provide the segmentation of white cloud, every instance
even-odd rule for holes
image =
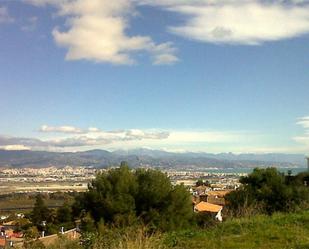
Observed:
[[[154,57],[153,64],[156,65],[171,65],[179,61],[179,60],[175,55],[169,54],[159,54],[161,55],[157,55]]]
[[[162,131],[133,129],[129,130],[104,131],[94,127],[91,127],[87,129],[84,129],[72,126],[58,126],[60,127],[44,125],[40,128],[39,132],[56,133],[63,135],[57,138],[45,139],[45,140],[38,138],[11,137],[9,136],[0,136],[0,148],[7,148],[17,146],[24,146],[25,148],[38,149],[72,148],[75,147],[85,147],[102,146],[115,143],[121,141],[127,142],[131,141],[154,140],[161,140],[165,139],[169,137],[169,133]]]
[[[97,128],[92,128],[84,129],[71,126],[61,126],[57,127],[45,125],[41,127],[40,131],[45,132],[57,133],[64,134],[60,137],[46,140],[35,138],[25,138],[4,136],[0,136],[0,146],[7,146],[22,145],[28,148],[35,148],[46,149],[55,148],[98,147],[102,146],[123,148],[128,147],[144,147],[148,145],[151,147],[160,145],[162,147],[166,146],[170,148],[180,146],[186,147],[195,144],[229,144],[243,140],[246,134],[239,132],[220,132],[212,131],[208,132],[202,131],[172,131],[172,132],[153,130],[146,130],[134,129],[126,130],[104,131]]]
[[[299,118],[296,124],[301,125],[303,128],[308,129],[307,133],[309,130],[309,116],[307,116],[305,117]]]
[[[66,60],[88,60],[98,62],[105,62],[115,64],[135,64],[134,53],[143,52],[149,53],[152,57],[154,64],[171,64],[178,61],[172,43],[156,44],[150,36],[128,35],[127,31],[130,27],[130,18],[136,14],[134,7],[133,1],[127,0],[116,0],[112,1],[106,0],[75,0],[71,1],[67,0],[59,1],[43,0],[45,1],[31,0],[25,0],[28,2],[38,6],[43,6],[47,4],[53,4],[58,10],[58,14],[66,18],[66,23],[65,28],[55,27],[52,33],[56,43],[60,46],[67,49]]]
[[[90,132],[98,132],[101,130],[95,127],[89,127],[88,130]]]
[[[177,49],[173,47],[172,43],[168,42],[167,43],[163,43],[159,45],[153,47],[153,64],[158,65],[170,65],[175,63],[179,61],[179,59],[176,55],[175,57],[176,50]]]
[[[66,22],[64,26],[54,28],[52,32],[55,42],[61,47],[67,49],[66,60],[86,60],[116,64],[132,64],[136,63],[134,56],[139,53],[148,53],[154,65],[173,64],[179,61],[174,45],[169,42],[158,44],[149,36],[143,35],[129,35],[130,21],[132,17],[138,18],[137,12],[138,6],[149,5],[179,14],[181,22],[172,26],[167,25],[170,32],[183,37],[201,42],[231,44],[256,45],[269,41],[276,41],[301,36],[309,33],[309,0],[272,0],[268,1],[260,0],[161,0],[154,1],[148,0],[116,0],[112,1],[104,0],[23,0],[37,6],[53,5],[57,10],[57,14],[65,18]]]
[[[160,149],[178,151],[215,152],[221,152],[236,151],[237,147],[243,144],[243,147],[248,146],[248,144],[255,144],[259,139],[260,135],[251,132],[237,131],[197,131],[175,130],[173,131],[169,131],[169,136],[164,139],[160,140],[137,140],[133,143],[129,141],[116,141],[115,143],[107,145],[106,148],[113,150],[121,148],[131,149],[138,148],[144,148],[146,147],[154,149]]]
[[[42,125],[39,131],[44,132],[62,133],[75,134],[80,134],[85,132],[81,129],[73,126],[62,126],[56,127],[54,126]]]
[[[236,44],[255,45],[270,41],[275,41],[295,37],[309,33],[309,10],[308,1],[286,1],[278,0],[271,1],[245,0],[202,0],[190,1],[178,0],[163,0],[153,1],[143,0],[142,4],[158,5],[172,12],[180,14],[184,17],[184,23],[182,24],[169,27],[169,31],[175,34],[197,41],[213,43]]]
[[[29,150],[32,148],[22,145],[18,145],[18,144],[16,145],[10,145],[4,146],[0,146],[1,149],[10,151],[12,150],[16,151],[17,150]]]
[[[309,138],[303,137],[293,139],[301,144],[299,146],[279,144],[278,145],[265,143],[265,135],[254,132],[244,131],[195,131],[179,130],[169,131],[147,130],[136,129],[104,131],[97,128],[90,128],[84,129],[71,126],[63,126],[50,128],[50,125],[46,132],[59,133],[58,137],[40,138],[30,138],[20,137],[0,136],[0,148],[5,149],[25,149],[40,150],[63,151],[76,151],[92,149],[104,149],[113,150],[124,149],[147,148],[181,152],[187,151],[196,152],[204,152],[219,153],[223,152],[246,153],[269,153],[273,152],[292,153],[304,153],[309,144]],[[60,127],[72,127],[64,129]],[[273,140],[277,139],[273,136]]]
[[[297,142],[305,145],[306,147],[307,145],[307,150],[309,150],[309,116],[304,116],[306,117],[302,117],[297,120],[296,124],[302,126],[304,129],[304,133],[303,135],[294,137],[293,140]]]
[[[0,24],[3,23],[10,23],[14,22],[14,18],[10,16],[7,8],[5,7],[1,7],[0,5]]]

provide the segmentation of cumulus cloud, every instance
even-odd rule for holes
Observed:
[[[308,1],[293,0],[291,1],[275,0],[271,1],[253,0],[195,0],[190,1],[180,0],[163,0],[153,1],[145,0],[140,3],[155,5],[162,7],[169,11],[183,15],[183,23],[181,24],[169,27],[168,30],[173,33],[197,41],[213,43],[234,44],[257,45],[269,41],[275,41],[295,37],[309,33],[309,10]]]
[[[10,23],[14,22],[14,18],[10,16],[10,15],[7,8],[5,7],[1,7],[0,5],[0,24],[3,23]]]
[[[66,19],[65,27],[55,27],[52,33],[55,41],[58,45],[67,49],[66,60],[88,60],[98,62],[105,62],[115,64],[135,64],[134,54],[141,52],[146,52],[150,55],[154,64],[172,64],[178,61],[173,44],[169,42],[161,44],[156,44],[150,36],[132,35],[128,35],[127,32],[130,27],[130,18],[136,14],[135,6],[131,0],[117,0],[113,1],[105,0],[69,0],[57,1],[45,0],[41,1],[37,0],[24,0],[27,2],[39,6],[50,4],[54,6],[58,9],[58,14]]]
[[[134,55],[140,53],[148,53],[154,65],[173,64],[179,61],[174,45],[170,42],[158,44],[149,36],[143,35],[129,35],[130,23],[131,18],[137,16],[138,6],[145,5],[156,7],[178,14],[180,22],[171,26],[167,24],[167,30],[172,33],[196,41],[219,44],[229,44],[258,45],[268,41],[274,41],[296,37],[309,33],[309,1],[305,0],[195,0],[188,1],[184,0],[117,0],[113,1],[103,0],[23,0],[37,6],[53,5],[57,10],[57,14],[65,18],[65,25],[54,28],[52,32],[55,42],[61,47],[67,49],[66,60],[86,60],[116,64],[132,64],[136,63]]]

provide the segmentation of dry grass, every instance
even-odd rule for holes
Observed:
[[[158,234],[147,235],[144,229],[139,229],[136,231],[132,232],[132,231],[124,233],[125,234],[115,234],[113,235],[117,238],[116,239],[112,239],[112,238],[107,239],[103,236],[102,238],[97,239],[95,243],[92,248],[93,249],[163,249],[168,248],[164,246],[163,241],[161,235],[157,233]]]

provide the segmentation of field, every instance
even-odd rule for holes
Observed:
[[[87,183],[89,182],[76,182],[72,181],[60,182],[28,182],[24,181],[26,182],[2,182],[0,188],[0,194],[27,192],[46,191],[54,191],[52,192],[59,191],[85,191],[87,188]]]
[[[11,213],[20,212],[26,212],[32,210],[33,206],[34,206],[36,193],[32,192],[33,193],[20,193],[0,194],[0,215],[6,215]],[[44,197],[44,201],[49,208],[54,208],[59,207],[66,201],[72,204],[74,193],[54,192],[56,193],[41,193]]]

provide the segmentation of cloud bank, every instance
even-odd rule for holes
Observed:
[[[137,148],[147,147],[157,149],[183,150],[185,149],[193,151],[222,151],[222,147],[228,146],[233,149],[236,145],[247,143],[251,141],[257,141],[258,134],[238,131],[194,131],[176,130],[170,131],[133,129],[121,130],[116,130],[106,131],[96,127],[82,128],[68,125],[58,126],[43,125],[38,130],[38,137],[17,137],[0,135],[0,149],[11,150],[37,150],[60,151],[72,151],[94,149],[107,149],[111,150]]]
[[[160,140],[167,139],[171,135],[167,132],[161,131],[145,131],[137,129],[109,131],[104,131],[94,127],[83,129],[72,126],[58,126],[60,127],[44,125],[38,131],[45,133],[55,133],[63,135],[52,139],[45,140],[37,138],[30,138],[6,136],[0,136],[0,148],[5,149],[23,149],[40,149],[66,148],[83,147],[102,146],[118,142],[150,140]]]
[[[265,134],[261,134],[257,132],[243,131],[218,131],[214,130],[210,131],[200,130],[176,130],[166,131],[149,129],[151,130],[133,129],[107,131],[96,127],[82,128],[68,125],[58,126],[43,125],[38,129],[37,137],[19,137],[0,135],[0,149],[11,150],[34,150],[57,151],[82,151],[94,149],[100,149],[115,150],[124,149],[147,148],[171,151],[211,152],[216,153],[226,152],[243,153],[248,153],[291,152],[304,153],[304,141],[309,144],[309,131],[305,137],[293,138],[302,144],[300,146],[288,147],[278,146],[276,147],[272,144],[265,144],[264,140]],[[309,121],[309,118],[303,118],[298,122]],[[273,140],[277,139],[274,135]]]

